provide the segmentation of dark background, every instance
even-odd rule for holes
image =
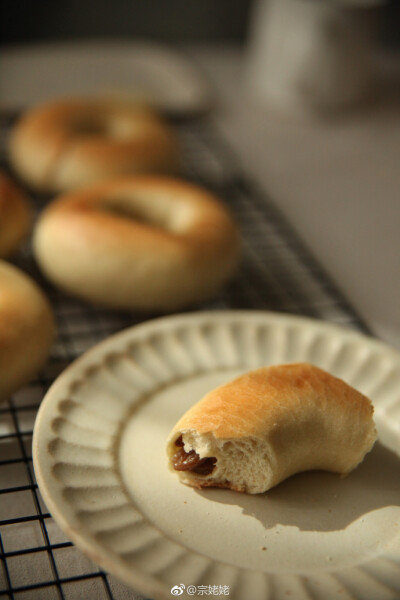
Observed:
[[[66,40],[83,38],[130,37],[152,38],[156,40],[171,42],[231,41],[239,43],[245,41],[250,13],[255,0],[0,0],[0,43],[4,45],[37,41]],[[386,45],[400,49],[400,0],[389,0],[382,21],[380,39]]]

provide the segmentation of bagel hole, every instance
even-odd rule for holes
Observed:
[[[103,211],[118,217],[131,220],[142,224],[166,230],[170,229],[169,223],[167,217],[160,214],[152,214],[146,213],[137,206],[127,205],[127,201],[124,199],[115,198],[117,199],[110,199],[102,203],[100,207]]]
[[[129,139],[135,136],[140,135],[142,126],[139,121],[133,123],[131,119],[127,119],[122,116],[115,116],[111,117],[106,113],[102,115],[92,115],[88,114],[73,120],[70,124],[70,130],[73,135],[84,136],[99,136],[121,140]]]
[[[88,115],[84,117],[74,121],[71,124],[71,129],[73,134],[85,136],[98,136],[106,134],[106,129],[104,121],[102,121],[99,119]]]

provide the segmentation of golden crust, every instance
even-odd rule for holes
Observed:
[[[54,331],[54,322],[51,309],[45,296],[32,280],[18,269],[7,263],[0,261],[0,400],[3,400],[32,378],[45,362],[53,339]]]
[[[229,213],[218,199],[206,191],[184,181],[160,176],[143,176],[120,178],[95,185],[60,198],[49,205],[40,218],[34,236],[35,255],[45,274],[55,283],[67,291],[96,303],[119,308],[146,310],[168,310],[183,306],[211,295],[231,274],[237,263],[239,242],[237,229]]]
[[[29,201],[24,194],[5,173],[0,172],[0,257],[3,258],[7,257],[16,251],[28,233],[31,221],[31,209]]]
[[[273,366],[261,368],[243,375],[233,381],[210,392],[198,403],[189,410],[175,426],[174,431],[194,429],[201,434],[212,432],[216,438],[234,439],[244,435],[262,437],[265,431],[281,421],[283,411],[286,419],[295,419],[297,412],[301,413],[311,407],[313,411],[317,409],[323,413],[333,410],[342,413],[357,414],[361,420],[370,420],[374,410],[369,399],[340,379],[308,363],[295,363],[285,365]]]
[[[59,192],[68,191],[93,182],[119,175],[147,172],[175,172],[178,167],[178,146],[174,134],[161,117],[148,108],[120,102],[115,100],[94,98],[90,99],[75,99],[54,101],[31,110],[24,115],[11,133],[9,148],[11,162],[19,175],[33,187],[44,192]]]

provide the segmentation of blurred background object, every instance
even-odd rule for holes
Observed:
[[[0,54],[0,110],[11,113],[55,98],[77,96],[105,95],[119,100],[145,102],[168,114],[191,115],[209,108],[212,103],[212,94],[208,84],[182,53],[162,43],[123,38],[96,40],[49,41],[7,46]]]
[[[132,37],[149,37],[164,41],[185,42],[210,41],[229,41],[244,42],[247,34],[249,18],[255,4],[254,0],[158,0],[137,1],[133,0],[34,0],[2,0],[0,8],[0,44],[10,44],[27,42],[123,36]],[[400,13],[398,0],[390,0],[386,3],[380,36],[385,43],[395,47],[400,45]],[[326,4],[325,0],[313,0],[317,3]]]
[[[333,0],[329,1],[303,0],[260,0],[257,4],[252,21],[249,58],[249,84],[257,97],[267,103],[291,114],[328,111],[346,108],[370,100],[375,91],[374,53],[382,11],[382,7],[386,5],[386,0]]]
[[[7,18],[2,20],[2,43],[29,42],[40,40],[61,40],[93,37],[126,36],[152,37],[162,41],[237,40],[244,38],[248,14],[251,4],[250,0],[148,0],[144,2],[132,0],[34,0],[1,0],[2,12]]]

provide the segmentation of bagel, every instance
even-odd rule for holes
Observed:
[[[229,213],[218,199],[204,189],[178,179],[147,175],[110,180],[64,196],[52,202],[42,214],[35,229],[33,243],[35,256],[43,272],[53,283],[69,293],[103,306],[131,310],[173,310],[211,296],[232,274],[238,259],[238,231]]]
[[[44,295],[35,283],[20,270],[6,262],[0,260],[0,400],[5,400],[14,392],[32,379],[46,361],[52,343],[54,332],[54,324],[52,311],[48,302]]]
[[[28,233],[31,222],[31,209],[30,204],[25,195],[4,172],[0,172],[0,258],[5,258],[14,253]]]
[[[326,470],[345,475],[354,469],[372,448],[377,438],[373,417],[373,407],[369,399],[340,379],[309,363],[294,363],[261,368],[249,372],[211,391],[183,415],[170,434],[167,445],[170,469],[179,476],[181,482],[194,487],[220,487],[253,494],[265,492],[293,474],[307,470]]]
[[[11,164],[20,177],[36,190],[45,193],[70,191],[84,185],[114,176],[147,172],[166,173],[176,171],[178,162],[177,142],[171,130],[158,115],[149,108],[112,99],[93,98],[54,101],[34,108],[26,113],[11,132],[9,143],[9,152]]]

